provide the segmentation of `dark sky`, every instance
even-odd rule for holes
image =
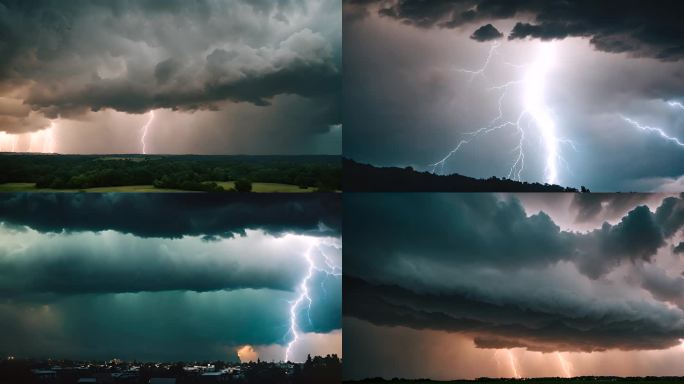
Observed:
[[[473,0],[432,2],[412,1],[350,1],[344,1],[344,83],[343,102],[345,155],[358,161],[384,166],[412,166],[417,169],[487,178],[493,176],[518,178],[529,181],[551,181],[575,187],[585,185],[593,191],[681,191],[684,180],[684,64],[684,29],[677,15],[684,13],[681,1],[561,1]],[[466,142],[439,167],[431,166],[447,156],[462,141]]]
[[[285,198],[272,195],[256,196],[251,198],[226,196],[106,194],[87,195],[69,194],[20,194],[0,196],[0,329],[0,353],[17,356],[92,359],[186,360],[205,359],[237,360],[239,354],[241,359],[283,360],[286,346],[294,338],[290,330],[290,305],[301,294],[300,285],[312,267],[312,277],[308,282],[312,304],[310,310],[304,305],[297,308],[297,327],[300,339],[292,346],[291,359],[301,361],[309,354],[341,353],[341,267],[340,202],[337,196],[306,196]]]
[[[684,196],[651,195],[503,194],[352,194],[345,197],[344,341],[346,350],[345,377],[352,379],[374,376],[448,379],[488,376],[640,375],[684,374],[680,364],[667,365],[684,357],[684,315],[682,242],[684,221]],[[636,365],[623,364],[633,360],[642,362]]]
[[[310,153],[340,154],[341,136],[339,101],[341,84],[341,6],[339,1],[321,0],[244,1],[240,0],[148,0],[115,2],[94,0],[57,1],[47,0],[1,0],[0,5],[0,145],[0,150],[73,153],[140,153],[144,134],[147,153],[255,154]]]

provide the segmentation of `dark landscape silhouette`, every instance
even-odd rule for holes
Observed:
[[[0,360],[0,384],[49,384],[106,383],[128,383],[132,384],[165,383],[190,384],[199,383],[281,384],[332,384],[341,382],[342,360],[334,353],[333,355],[308,357],[304,363],[282,362],[266,362],[262,361],[241,363],[237,362],[212,361],[190,362],[144,362],[134,361],[130,362],[114,359],[107,361],[96,360],[90,361],[39,359],[22,359],[11,357]]]
[[[584,186],[579,189],[556,185],[537,183],[520,182],[504,178],[492,177],[488,179],[478,179],[457,174],[441,176],[428,172],[419,172],[410,167],[403,168],[393,167],[376,167],[371,165],[359,163],[347,158],[343,158],[343,187],[345,191],[358,192],[370,191],[377,192],[476,192],[590,192]]]
[[[684,383],[684,377],[668,376],[625,377],[611,376],[580,376],[571,378],[552,377],[536,378],[492,378],[484,377],[473,380],[457,380],[441,381],[426,379],[404,379],[394,378],[390,380],[386,380],[382,378],[371,378],[355,381],[344,381],[344,383],[373,384],[389,383],[396,384],[427,384],[431,383],[456,384],[486,384],[491,383],[495,384],[512,383],[547,384],[561,383],[565,384],[580,383],[594,383],[598,384],[603,383],[640,384],[655,383],[659,384]]]

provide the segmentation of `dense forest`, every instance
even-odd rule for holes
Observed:
[[[382,168],[356,162],[349,159],[343,159],[344,177],[343,185],[345,191],[366,192],[471,192],[590,192],[583,186],[580,191],[574,188],[548,184],[521,182],[503,178],[493,177],[486,179],[478,179],[457,174],[447,175],[438,175],[427,172],[418,172],[411,168],[386,167]]]
[[[302,188],[314,188],[318,191],[334,191],[341,190],[341,162],[339,156],[211,156],[189,155],[148,156],[144,155],[36,155],[0,154],[0,183],[36,183],[36,188],[69,189],[78,189],[134,185],[152,185],[156,188],[164,188],[196,191],[219,192],[225,190],[216,182],[235,181],[235,191],[250,191],[252,182],[277,183],[296,185]]]

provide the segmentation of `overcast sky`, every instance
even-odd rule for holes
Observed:
[[[355,160],[382,166],[410,166],[439,173],[457,173],[480,178],[509,176],[528,181],[552,181],[569,186],[587,186],[593,191],[681,191],[684,184],[684,76],[684,30],[677,15],[684,12],[681,1],[659,1],[657,5],[636,1],[583,1],[467,0],[438,2],[404,1],[349,1],[344,1],[344,87],[343,102],[345,155]],[[432,167],[458,147],[454,153],[436,167]],[[478,135],[467,134],[480,130]]]
[[[290,360],[303,361],[307,354],[341,353],[341,269],[340,201],[336,196],[277,197],[267,196],[242,199],[188,195],[141,195],[125,194],[81,195],[18,194],[0,197],[0,329],[0,353],[6,356],[88,359],[134,359],[152,361],[187,361],[204,359],[239,360],[283,360],[287,346],[294,336],[290,330],[290,306],[301,295],[300,285],[312,267],[308,283],[312,304],[296,307],[298,341],[291,347]]]
[[[0,150],[73,153],[141,153],[143,134],[147,153],[252,154],[339,154],[341,150],[340,104],[341,72],[341,3],[334,0],[290,0],[268,1],[219,0],[53,1],[47,0],[25,1],[1,0],[0,8]]]
[[[684,358],[684,258],[684,196],[651,195],[507,194],[353,194],[345,197],[344,343],[346,355],[344,373],[348,380],[375,376],[446,379],[483,377],[609,375],[684,375],[684,368],[677,362]]]

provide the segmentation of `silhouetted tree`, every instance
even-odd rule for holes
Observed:
[[[246,179],[240,179],[235,182],[235,189],[239,192],[251,192],[252,190],[252,182]]]

